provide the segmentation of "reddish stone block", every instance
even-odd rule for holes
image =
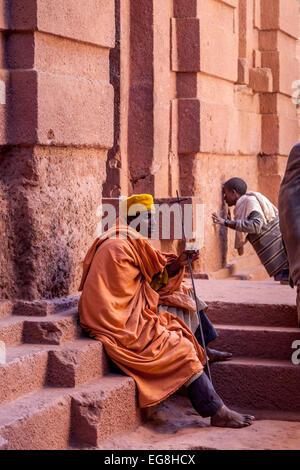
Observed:
[[[239,153],[245,155],[256,155],[260,152],[261,146],[261,116],[253,112],[243,111],[238,111],[237,120],[238,145],[237,148]]]
[[[229,299],[225,301],[218,301],[212,300],[206,302],[209,308],[208,313],[210,320],[215,324],[259,326],[271,327],[296,328],[297,326],[297,315],[296,306],[283,304],[262,303],[258,303],[257,298],[255,304],[245,302],[230,302]],[[203,300],[206,300],[205,295]]]
[[[238,12],[239,12],[239,56],[242,57],[247,58],[250,67],[252,66],[252,62],[253,40],[254,37],[253,32],[253,25],[254,21],[253,16],[254,15],[253,8],[253,0],[240,0]]]
[[[262,152],[268,155],[277,154],[279,153],[279,119],[278,115],[268,114],[270,115],[262,115]]]
[[[295,0],[273,0],[261,0],[261,28],[265,30],[269,30],[276,29],[283,31],[293,37],[298,39],[299,31],[299,3]]]
[[[0,300],[0,319],[11,315],[13,311],[13,302],[8,300]]]
[[[180,154],[187,153],[196,153],[200,151],[200,101],[197,99],[180,99],[177,101],[178,111],[178,151]]]
[[[137,403],[136,386],[134,380],[129,377],[111,375],[86,386],[83,392],[73,393],[72,404],[71,439],[82,445],[97,446],[110,436],[132,431],[140,424],[140,413],[137,407]]]
[[[172,70],[179,72],[193,72],[200,71],[212,75],[230,80],[235,82],[237,79],[237,69],[238,49],[235,34],[231,31],[225,30],[220,27],[203,20],[192,18],[178,18],[172,20]],[[210,34],[213,27],[214,34]]]
[[[222,350],[226,345],[233,353],[236,357],[239,353],[241,357],[245,357],[271,359],[276,360],[289,361],[291,356],[291,345],[294,340],[300,340],[300,331],[295,328],[282,328],[262,327],[259,329],[248,326],[239,326],[225,325],[217,328],[220,336],[216,342],[216,347]],[[268,341],[263,340],[268,334]],[[247,336],[249,340],[245,340],[245,336]]]
[[[37,141],[37,136],[36,132],[37,128],[37,109],[38,105],[37,90],[37,73],[32,70],[27,71],[11,71],[10,76],[10,91],[8,99],[8,122],[6,132],[8,144],[33,144]],[[27,118],[24,119],[25,114]]]
[[[195,73],[178,72],[176,75],[176,90],[177,98],[197,98],[197,74]]]
[[[239,58],[238,61],[238,78],[237,83],[239,84],[243,84],[248,85],[249,83],[249,69],[248,62],[246,58]]]
[[[12,271],[8,270],[5,263],[1,264],[0,271],[6,297],[33,300],[44,298],[50,299],[77,293],[81,275],[81,262],[95,237],[95,230],[98,222],[96,209],[101,202],[101,193],[99,189],[105,180],[105,170],[106,150],[101,149],[46,147],[38,146],[33,149],[13,148],[1,158],[1,173],[6,175],[3,201],[9,201],[8,209],[0,205],[5,218],[8,210],[15,214],[14,230],[9,232],[9,224],[1,240],[2,246],[6,247],[6,237],[10,236],[6,256],[12,262]],[[33,191],[32,187],[42,187],[43,191]],[[23,262],[18,262],[20,256]]]
[[[260,31],[259,34],[259,49],[262,53],[262,51],[269,51],[267,52],[279,50],[278,49],[279,45],[279,36],[278,31],[274,30],[275,31],[269,30],[271,31]]]
[[[29,349],[27,345],[22,345],[15,348],[11,348],[7,351],[6,364],[0,366],[0,379],[2,385],[0,389],[0,405],[12,402],[20,397],[33,392],[37,390],[42,389],[45,383],[48,357],[48,351],[39,346],[39,349]]]
[[[17,301],[14,306],[13,311],[14,315],[31,316],[46,316],[52,313],[53,313],[53,311],[50,303],[43,301],[36,301],[32,302],[26,301]]]
[[[238,136],[237,129],[237,115],[233,107],[222,105],[218,105],[215,103],[210,103],[200,100],[200,112],[201,110],[200,119],[200,148],[201,152],[224,154],[233,154],[236,150]]]
[[[58,314],[54,316],[53,320],[25,320],[23,330],[23,340],[25,343],[36,344],[61,344],[65,342],[73,340],[83,334],[78,322],[77,314],[72,313],[68,315],[62,315]]]
[[[270,93],[266,94],[262,94],[260,97],[260,114],[276,114],[287,117],[292,119],[296,119],[296,111],[295,106],[290,97],[279,93]]]
[[[253,68],[249,70],[249,85],[253,90],[254,92],[267,93],[271,93],[273,90],[273,80],[272,73],[271,69],[267,68]]]
[[[109,49],[90,44],[75,41],[56,36],[38,32],[26,33],[19,32],[10,34],[7,39],[6,52],[8,67],[14,69],[21,68],[34,68],[39,71],[49,72],[53,74],[68,75],[76,76],[104,82],[109,82]]]
[[[200,20],[200,71],[209,74],[235,82],[237,81],[238,42],[236,34],[234,34],[232,30],[225,30],[220,26],[203,21]]]
[[[254,50],[253,51],[253,66],[254,68],[261,67],[261,51],[260,51],[256,49]]]
[[[109,361],[101,342],[89,339],[90,340],[82,340],[69,344],[64,347],[49,352],[47,371],[47,384],[51,386],[60,387],[74,387],[92,381],[101,377],[109,371]]]
[[[172,70],[179,72],[195,72],[200,70],[200,20],[197,18],[179,18],[175,19],[172,19]]]
[[[18,345],[22,344],[23,338],[23,320],[17,319],[12,316],[6,318],[0,319],[0,341],[3,341],[7,347]]]
[[[64,450],[68,448],[69,444],[71,398],[65,394],[65,396],[59,391],[47,388],[20,398],[14,403],[10,403],[3,406],[1,411],[0,428],[0,433],[3,438],[8,441],[6,448],[10,450],[54,450],[52,449]],[[29,432],[30,429],[35,432]]]
[[[38,89],[38,116],[37,139],[40,144],[49,145],[49,144],[62,145],[89,145],[95,147],[110,148],[113,144],[113,87],[109,84],[68,77],[55,76],[48,74],[38,73],[37,81]]]
[[[109,84],[72,77],[60,76],[33,71],[13,71],[11,75],[11,88],[12,92],[10,96],[9,117],[8,142],[12,144],[32,144],[39,143],[45,145],[62,145],[87,146],[110,148],[113,144],[113,87]],[[25,113],[29,118],[24,119]]]
[[[7,66],[12,69],[17,68],[23,69],[28,68],[34,68],[35,56],[34,33],[23,33],[19,32],[9,34],[7,38],[6,52],[7,56]]]
[[[277,196],[279,192],[280,186],[283,176],[283,174],[268,174],[266,175],[260,175],[258,176],[258,180],[259,188],[262,188],[263,193],[274,205],[278,206],[278,196]]]
[[[295,393],[297,389],[300,378],[300,369],[289,362],[289,364],[278,361],[266,361],[244,358],[246,359],[235,359],[227,363],[215,363],[212,367],[212,374],[215,378],[214,383],[217,392],[220,393],[225,403],[231,406],[240,407],[245,410],[250,409],[254,410],[259,409],[279,411],[279,410],[300,411],[300,403],[299,394]],[[233,384],[239,383],[239,387],[233,387]],[[218,347],[222,347],[221,340]]]
[[[13,305],[12,311],[14,315],[31,316],[46,316],[71,310],[76,310],[78,306],[78,302],[79,296],[70,296],[68,297],[59,298],[51,300],[43,300],[29,301],[23,300],[15,301]]]
[[[38,0],[38,14],[37,25],[39,30],[57,35],[95,44],[110,48],[114,47],[115,41],[114,0],[86,0],[83,7],[82,3],[77,0]]]
[[[279,154],[288,156],[292,147],[299,141],[298,134],[298,122],[296,118],[292,119],[284,116],[279,116],[279,128],[280,132],[279,137]]]
[[[221,105],[234,106],[235,94],[235,89],[230,81],[224,80],[218,77],[208,75],[201,73],[197,73],[197,95],[200,99],[204,101],[218,103],[216,104]]]
[[[237,8],[238,0],[231,0],[227,1],[221,0],[216,1],[208,0],[197,0],[197,17],[201,20],[205,21],[206,23],[210,23],[212,30],[217,26],[234,34],[238,23],[237,18]]]
[[[254,0],[254,26],[259,29],[261,29],[261,0]]]
[[[4,6],[5,1],[1,2],[3,3],[1,10],[4,12],[3,17],[3,21],[5,29],[27,31],[36,29],[37,25],[37,0],[11,0]]]
[[[174,17],[179,18],[189,18],[196,17],[197,15],[197,1],[199,0],[174,0]]]
[[[262,115],[262,134],[263,138],[262,143],[262,152],[268,155],[276,154],[283,155],[289,155],[290,150],[297,141],[298,135],[298,123],[296,118],[292,119],[282,116],[271,114]]]
[[[262,51],[262,67],[266,67],[272,69],[273,79],[273,90],[276,92],[280,92],[288,95],[292,95],[292,83],[298,79],[298,64],[296,58],[296,45],[293,39],[286,36],[281,33],[277,33],[277,46],[278,50],[270,51]],[[273,33],[270,38],[274,37]],[[267,36],[270,33],[266,33]]]
[[[86,0],[84,6],[76,0],[11,0],[9,3],[9,13],[10,17],[9,28],[13,30],[24,31],[33,31],[37,30],[59,36],[66,37],[76,40],[110,48],[114,47],[115,41],[115,33],[114,0]],[[2,21],[6,26],[8,23],[7,19],[3,17]]]

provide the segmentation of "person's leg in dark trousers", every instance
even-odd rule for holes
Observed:
[[[219,336],[219,335],[211,322],[204,312],[205,311],[201,310],[200,313],[201,322],[202,326],[205,345],[207,345]],[[203,347],[203,344],[201,336],[200,326],[198,326],[195,333],[195,336],[200,345]]]
[[[211,322],[204,312],[204,311],[200,310],[200,315],[203,332],[204,340],[206,346],[219,336],[219,335]],[[217,361],[224,361],[230,359],[232,356],[232,354],[228,352],[224,352],[213,349],[207,347],[207,354],[208,352],[210,362]],[[201,335],[200,326],[198,326],[195,332],[195,336],[199,344],[203,347],[203,344]]]
[[[247,426],[252,424],[254,417],[250,415],[242,415],[234,411],[229,409],[225,406],[223,401],[216,392],[211,382],[204,371],[202,374],[187,387],[187,392],[194,409],[203,417],[211,417],[211,424],[215,426],[237,428]]]
[[[216,392],[211,382],[205,372],[201,372],[203,373],[187,387],[188,396],[190,399],[193,406],[198,413],[203,417],[207,417],[214,416],[224,404],[222,400]]]

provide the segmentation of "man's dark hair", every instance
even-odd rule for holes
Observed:
[[[240,178],[236,177],[234,177],[225,182],[224,187],[225,188],[229,190],[235,190],[238,194],[242,195],[246,194],[247,190],[247,185],[245,181]]]

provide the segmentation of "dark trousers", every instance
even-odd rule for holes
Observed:
[[[208,344],[219,336],[216,330],[209,319],[208,318],[202,310],[201,309],[200,314],[201,322],[203,330],[204,341],[206,346]],[[195,336],[199,344],[203,347],[203,343],[202,341],[200,328],[199,325],[195,333]]]
[[[188,395],[195,410],[203,417],[209,417],[215,415],[224,404],[222,400],[216,392],[211,382],[205,372],[203,372],[200,377],[190,384],[187,388]],[[208,318],[203,311],[200,311],[200,315],[205,345],[208,344],[219,336],[216,330]],[[194,335],[202,348],[203,344],[201,335],[200,326],[199,325]]]
[[[210,417],[215,415],[224,404],[222,400],[216,392],[211,382],[205,372],[202,372],[201,376],[191,383],[187,388],[188,395],[193,406],[196,411],[203,417]]]

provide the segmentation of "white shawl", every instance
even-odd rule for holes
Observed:
[[[254,211],[259,213],[262,215],[264,223],[265,224],[275,219],[278,215],[278,210],[265,196],[258,192],[250,191],[248,193],[240,197],[238,200],[234,210],[234,220],[247,220],[250,214]],[[244,245],[246,242],[247,233],[237,231],[235,239],[235,247],[238,251],[241,256],[244,251]]]

